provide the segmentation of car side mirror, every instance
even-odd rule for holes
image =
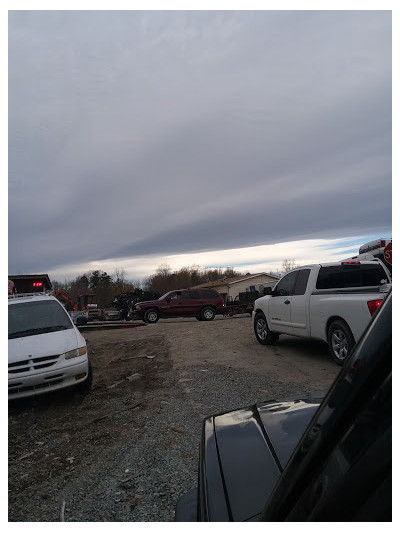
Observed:
[[[272,288],[270,287],[265,287],[264,290],[263,294],[264,296],[267,295],[271,295],[272,293]]]

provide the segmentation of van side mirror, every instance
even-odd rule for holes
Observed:
[[[265,287],[264,290],[263,294],[264,296],[267,295],[271,295],[272,293],[272,288],[270,287]]]

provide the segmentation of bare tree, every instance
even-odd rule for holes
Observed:
[[[286,259],[282,261],[282,269],[283,273],[286,273],[290,271],[295,268],[301,266],[292,259]]]

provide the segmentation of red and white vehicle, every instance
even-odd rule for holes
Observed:
[[[381,238],[367,243],[359,247],[359,254],[350,258],[345,259],[345,261],[362,261],[378,259],[382,262],[389,271],[392,272],[392,239],[387,239]]]
[[[296,268],[286,274],[267,295],[255,301],[253,315],[254,330],[257,340],[262,344],[274,344],[278,339],[280,334],[284,334],[324,340],[328,343],[331,355],[337,364],[342,365],[365,330],[375,310],[379,307],[390,287],[391,279],[389,270],[379,261],[358,261],[351,259],[340,263],[316,264]]]

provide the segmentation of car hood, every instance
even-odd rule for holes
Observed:
[[[322,400],[311,399],[280,402],[269,402],[213,417],[214,435],[218,452],[218,461],[225,490],[226,503],[233,521],[257,520],[307,426]],[[212,498],[212,494],[208,493],[208,499]]]
[[[144,301],[138,302],[134,305],[136,306],[149,305],[155,304],[159,305],[165,302],[164,300],[152,300],[148,301]]]
[[[61,354],[84,345],[85,341],[75,327],[71,329],[53,332],[17,338],[8,340],[8,351],[9,363],[16,362],[26,359],[26,357],[42,357]]]

